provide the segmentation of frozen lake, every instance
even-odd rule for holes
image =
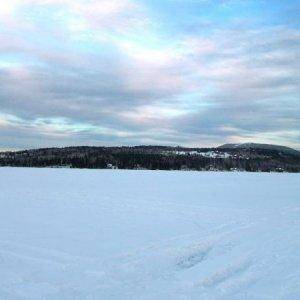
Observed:
[[[150,171],[51,169],[0,168],[0,299],[212,299],[300,299],[300,174],[233,173]]]

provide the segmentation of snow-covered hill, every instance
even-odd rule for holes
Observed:
[[[280,145],[265,144],[257,143],[241,143],[239,144],[225,144],[218,147],[220,149],[252,149],[271,150],[278,151],[284,153],[291,154],[300,155],[300,152],[292,148]]]
[[[299,174],[218,173],[142,171],[0,168],[0,299],[222,299],[300,299],[300,178]]]

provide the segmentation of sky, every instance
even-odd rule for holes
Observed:
[[[226,143],[254,142],[280,144],[300,149],[300,0],[78,0],[0,0],[0,150],[7,150],[78,145],[178,145],[194,147],[217,146]]]

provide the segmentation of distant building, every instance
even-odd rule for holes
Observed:
[[[109,163],[108,165],[107,163],[107,168],[110,169],[118,169],[118,167],[113,165],[114,164]]]

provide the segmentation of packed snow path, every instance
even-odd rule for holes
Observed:
[[[0,299],[189,299],[300,299],[300,175],[294,174],[135,171],[101,170],[49,169],[0,168]]]

